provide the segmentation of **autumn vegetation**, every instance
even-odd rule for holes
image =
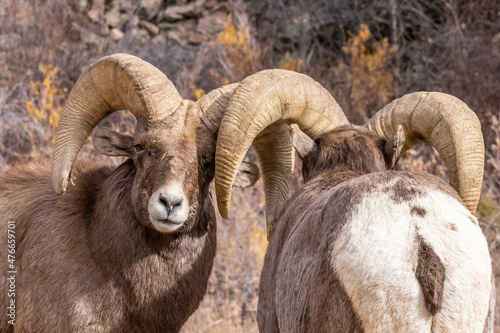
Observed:
[[[0,173],[13,165],[50,157],[60,112],[72,86],[84,68],[104,55],[119,52],[134,54],[155,65],[167,75],[185,98],[197,99],[218,86],[240,81],[247,76],[266,68],[281,68],[304,73],[319,81],[339,102],[351,122],[361,124],[388,102],[409,92],[424,90],[449,93],[465,101],[481,120],[486,147],[484,184],[477,214],[489,243],[498,284],[500,271],[500,6],[492,0],[393,0],[387,1],[367,0],[347,1],[199,0],[195,1],[177,0],[3,0],[0,9]],[[264,198],[261,180],[254,188],[235,190],[230,220],[218,220],[218,253],[204,302],[183,328],[183,332],[256,332],[257,287],[267,242],[264,221]],[[398,165],[398,169],[430,172],[446,179],[446,169],[437,153],[431,147],[419,146],[407,152]],[[132,132],[136,120],[126,112],[118,112],[107,118],[102,124],[123,132]],[[100,156],[88,141],[78,158],[118,163],[122,160]],[[297,171],[292,190],[302,181]],[[251,150],[246,158],[255,162],[256,156]]]

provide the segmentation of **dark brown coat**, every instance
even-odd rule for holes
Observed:
[[[48,165],[29,165],[9,171],[0,178],[2,246],[5,238],[7,220],[16,220],[16,239],[17,243],[16,320],[15,332],[45,332],[49,326],[54,332],[69,331],[82,332],[177,332],[203,298],[216,249],[216,230],[214,209],[207,194],[209,181],[201,191],[196,223],[189,233],[163,234],[143,226],[136,220],[130,195],[135,169],[130,160],[114,170],[88,163],[76,163],[74,171],[75,183],[64,196],[58,197],[53,193]],[[2,317],[6,318],[6,293],[1,293]],[[1,332],[7,332],[6,320],[1,320]],[[3,276],[7,270],[4,260],[0,265]],[[5,285],[2,277],[2,291]]]

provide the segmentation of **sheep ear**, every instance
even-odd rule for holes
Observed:
[[[290,132],[291,136],[292,144],[298,153],[303,163],[307,165],[307,167],[311,168],[316,160],[317,155],[319,151],[318,146],[311,138],[301,131],[297,125],[294,124],[290,126]]]
[[[390,169],[394,168],[400,157],[402,153],[403,148],[406,142],[406,136],[402,125],[398,125],[397,131],[394,137],[390,138],[384,145],[383,153],[387,168]]]
[[[97,127],[94,131],[92,137],[93,144],[96,150],[105,155],[112,156],[120,156],[133,157],[135,153],[133,145],[133,137],[129,135],[122,134],[114,131],[108,128],[102,127]]]
[[[260,172],[258,166],[252,163],[246,162],[242,162],[238,170],[236,177],[234,187],[248,187],[254,185],[256,181],[260,178]]]

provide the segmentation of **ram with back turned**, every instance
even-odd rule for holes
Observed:
[[[241,82],[232,96],[220,128],[216,155],[215,180],[219,210],[224,218],[228,215],[231,191],[238,165],[251,142],[279,134],[280,143],[258,150],[265,189],[269,244],[265,258],[259,289],[258,323],[262,333],[282,332],[493,332],[495,293],[491,262],[486,241],[474,215],[481,188],[484,163],[484,148],[478,118],[463,102],[449,95],[433,92],[422,92],[405,95],[382,109],[363,126],[350,125],[340,107],[323,87],[307,76],[282,70],[271,70],[257,73]],[[436,147],[447,167],[451,186],[434,176],[423,173],[390,171],[402,153],[421,141]],[[288,192],[293,170],[294,146],[302,160],[305,184],[289,199]],[[243,133],[229,144],[223,139],[235,132]],[[291,133],[284,131],[290,124],[297,124],[300,130],[292,126]]]

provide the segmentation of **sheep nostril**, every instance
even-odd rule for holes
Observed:
[[[176,200],[172,202],[171,201],[172,208],[174,208],[181,205],[182,203],[182,199],[178,199],[180,200]]]
[[[166,208],[167,212],[170,213],[176,207],[181,205],[182,203],[182,199],[172,200],[172,201],[167,198],[166,196],[162,195],[160,195],[159,200]]]

